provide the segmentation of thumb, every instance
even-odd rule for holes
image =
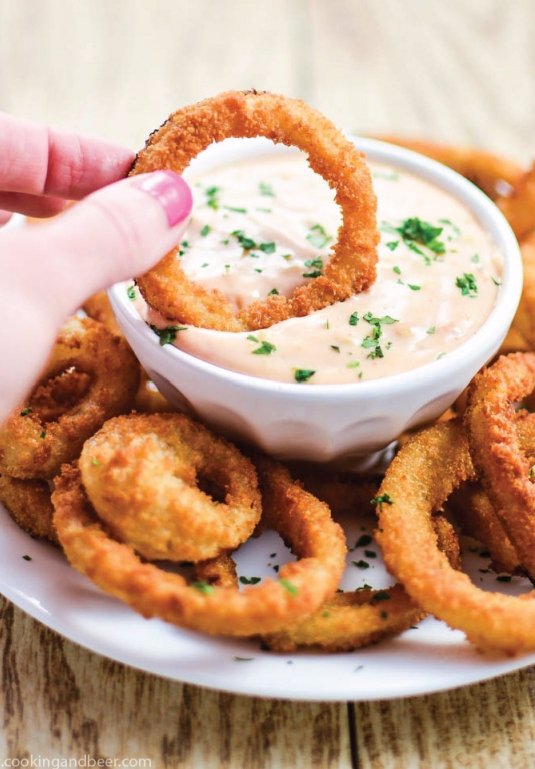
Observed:
[[[186,227],[192,204],[192,194],[186,182],[176,173],[169,171],[157,171],[121,180],[92,194],[50,223],[38,227],[10,233],[15,242],[18,267],[25,274],[24,283],[32,283],[35,290],[47,287],[52,307],[63,316],[76,310],[88,296],[119,281],[144,273],[177,244]],[[33,293],[31,285],[25,285],[28,292]],[[4,247],[9,245],[3,240]]]

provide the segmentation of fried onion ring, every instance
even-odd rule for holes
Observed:
[[[531,231],[535,229],[535,163],[518,181],[514,186],[512,192],[507,196],[502,197],[498,202],[499,207],[507,219],[518,239],[521,240],[528,235]]]
[[[110,420],[84,444],[79,461],[79,467],[86,492],[94,508],[116,538],[131,545],[141,555],[150,560],[197,561],[214,557],[224,550],[236,548],[251,535],[260,518],[261,502],[254,465],[235,447],[183,413],[146,415],[132,414]],[[215,500],[198,485],[210,486],[222,498]]]
[[[0,474],[0,501],[6,508],[8,512],[17,525],[33,537],[48,539],[51,543],[58,544],[58,539],[53,523],[53,509],[49,485],[46,481],[34,480],[22,480]]]
[[[101,323],[113,333],[122,337],[123,333],[117,321],[106,292],[102,291],[88,298],[82,306],[83,311],[91,318]]]
[[[363,155],[322,115],[301,101],[265,92],[225,92],[177,111],[148,140],[146,146],[137,156],[130,174],[144,173],[166,168],[181,174],[192,159],[211,144],[233,136],[242,138],[264,136],[275,142],[296,146],[307,154],[310,166],[335,190],[335,199],[343,213],[343,222],[323,275],[297,287],[289,297],[273,295],[262,301],[254,302],[236,314],[231,304],[220,292],[207,290],[187,278],[174,251],[169,253],[157,266],[136,281],[146,301],[168,319],[203,327],[229,331],[253,330],[263,328],[293,316],[303,316],[370,287],[376,276],[378,233],[375,220],[376,202],[369,171]]]
[[[431,511],[440,509],[452,491],[466,481],[476,479],[466,437],[459,423],[453,420],[429,428],[419,433],[403,447],[390,466],[378,493],[389,501],[378,506],[379,527],[376,535],[388,569],[403,584],[409,595],[425,609],[454,628],[464,631],[469,639],[480,648],[498,650],[511,654],[535,649],[535,614],[534,591],[518,598],[482,590],[473,584],[467,575],[452,568],[438,546]]]
[[[503,194],[505,184],[507,190],[514,188],[523,176],[524,171],[518,164],[508,158],[474,148],[452,146],[423,140],[388,135],[376,137],[382,140],[422,154],[451,168],[476,185],[494,201]]]
[[[40,418],[38,409],[32,411],[32,395],[0,429],[0,472],[17,478],[51,478],[57,473],[62,463],[77,457],[85,440],[109,418],[130,408],[138,387],[139,379],[139,364],[124,340],[113,335],[103,326],[92,319],[73,317],[62,327],[40,386],[48,380],[52,380],[71,368],[89,375],[91,382],[83,396],[72,404],[56,419],[47,422]]]
[[[513,322],[513,326],[527,341],[531,348],[535,347],[535,229],[531,234],[521,241],[520,246],[522,258],[524,277],[521,299]]]
[[[328,507],[303,490],[282,466],[263,459],[260,469],[263,488],[270,489],[263,502],[264,510],[270,524],[274,526],[300,560],[280,566],[279,581],[269,580],[238,592],[235,588],[215,586],[202,582],[189,585],[182,576],[163,571],[152,564],[142,562],[130,546],[113,541],[99,522],[85,494],[78,469],[73,466],[63,466],[52,497],[55,510],[54,520],[60,541],[71,564],[105,591],[124,601],[146,617],[157,617],[178,625],[214,634],[233,636],[249,636],[281,630],[290,622],[310,614],[334,593],[344,567],[346,549],[342,530],[332,521]]]
[[[477,375],[468,390],[468,402],[464,418],[472,457],[484,487],[491,498],[497,514],[513,544],[522,563],[531,576],[535,576],[535,489],[530,471],[533,463],[522,449],[517,431],[514,405],[535,390],[535,353],[514,353],[498,359],[494,364]]]

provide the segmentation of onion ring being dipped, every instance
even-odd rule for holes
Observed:
[[[105,420],[130,408],[139,384],[139,364],[124,340],[111,334],[104,326],[88,318],[72,317],[61,329],[40,386],[72,368],[90,376],[91,383],[81,398],[73,403],[54,420],[47,422],[40,418],[39,409],[33,410],[31,396],[0,429],[0,472],[17,478],[52,478],[58,471],[62,463],[77,457],[85,440],[99,428]]]
[[[473,584],[467,575],[452,568],[438,546],[431,512],[441,508],[453,490],[463,483],[476,477],[470,456],[467,439],[459,423],[453,420],[429,428],[418,434],[402,448],[388,469],[379,491],[382,502],[377,508],[379,527],[376,535],[388,569],[404,586],[409,595],[425,609],[450,625],[465,632],[469,640],[482,649],[499,650],[511,654],[535,649],[535,614],[534,591],[518,597],[484,591]]]
[[[304,316],[369,287],[375,279],[379,236],[375,222],[376,202],[369,171],[363,155],[322,115],[301,101],[269,93],[252,91],[224,93],[173,113],[160,129],[151,135],[146,146],[137,156],[130,174],[144,173],[166,168],[181,174],[192,159],[211,144],[232,137],[245,138],[263,136],[275,142],[295,146],[307,154],[310,166],[335,190],[335,199],[343,213],[343,223],[323,274],[296,288],[290,296],[273,295],[262,301],[256,301],[236,313],[231,304],[220,292],[207,290],[187,278],[174,252],[169,253],[157,266],[136,281],[146,301],[168,319],[212,329],[237,331],[261,329],[293,316]]]
[[[222,551],[236,548],[251,535],[260,518],[261,504],[255,468],[232,444],[214,434],[201,424],[182,414],[133,414],[109,420],[83,447],[79,462],[84,487],[94,508],[116,538],[133,546],[136,551],[149,560],[198,561],[214,557]],[[201,488],[203,484],[220,496],[216,501]]]
[[[500,358],[491,366],[478,374],[469,388],[467,406],[464,417],[473,461],[480,475],[483,486],[493,501],[496,512],[513,544],[523,565],[531,576],[535,577],[535,489],[531,472],[533,462],[522,449],[517,431],[514,404],[532,393],[535,388],[535,353],[514,353]]]
[[[375,137],[381,140],[403,147],[431,158],[451,168],[476,185],[494,201],[504,193],[504,184],[507,191],[515,187],[522,178],[524,173],[523,168],[510,159],[493,153],[473,148],[448,145],[429,141],[403,137],[386,135]]]
[[[71,564],[105,591],[124,601],[146,617],[157,617],[178,625],[214,634],[233,636],[249,636],[281,630],[290,622],[312,613],[334,593],[344,568],[346,550],[342,530],[332,521],[328,507],[302,489],[282,466],[263,460],[260,470],[263,485],[271,489],[267,499],[262,501],[269,524],[274,525],[300,560],[281,565],[278,581],[268,580],[259,585],[249,586],[242,591],[201,582],[189,584],[182,576],[164,571],[149,563],[142,562],[134,552],[131,546],[114,541],[99,522],[85,494],[78,469],[72,466],[64,466],[53,493],[54,521],[61,544]],[[270,505],[280,503],[280,509],[273,509]]]

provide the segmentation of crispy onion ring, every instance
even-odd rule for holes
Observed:
[[[377,507],[379,526],[377,536],[387,567],[404,586],[408,593],[425,609],[454,628],[464,631],[469,639],[480,648],[499,650],[512,654],[535,649],[535,614],[534,591],[518,598],[484,591],[474,585],[467,575],[453,569],[438,546],[432,522],[432,511],[440,509],[452,491],[465,481],[476,479],[470,456],[467,439],[459,423],[453,420],[425,430],[417,435],[403,447],[388,469],[379,491],[380,495],[388,495],[389,503]]]
[[[152,564],[142,562],[130,546],[112,540],[96,517],[85,494],[78,469],[73,466],[64,466],[53,493],[54,519],[60,541],[71,564],[105,591],[124,601],[146,617],[157,617],[178,625],[210,633],[234,636],[248,636],[280,630],[291,621],[305,616],[316,610],[335,590],[344,567],[346,549],[342,530],[331,520],[329,508],[292,481],[287,469],[263,459],[260,469],[262,487],[270,491],[263,500],[264,510],[267,520],[289,544],[299,560],[281,566],[278,581],[268,580],[257,586],[247,587],[243,591],[200,583],[189,586],[182,576],[163,571]]]
[[[535,230],[521,242],[520,247],[522,258],[524,277],[521,299],[513,323],[513,327],[526,339],[529,346],[535,347]]]
[[[366,289],[375,281],[378,235],[375,219],[376,201],[370,174],[363,155],[322,115],[301,101],[265,92],[225,92],[173,113],[160,129],[151,135],[146,146],[137,156],[130,174],[145,173],[160,169],[170,169],[181,174],[192,159],[211,144],[233,136],[242,138],[264,136],[275,142],[296,146],[307,154],[310,167],[323,177],[336,194],[335,198],[342,211],[343,223],[338,233],[338,238],[322,275],[296,288],[289,297],[278,295],[250,304],[236,315],[230,302],[220,292],[207,290],[187,278],[174,252],[169,253],[156,267],[136,280],[146,301],[169,319],[202,327],[230,331],[261,329],[293,316],[303,316]]]
[[[502,197],[498,202],[499,207],[507,219],[518,239],[521,240],[528,235],[531,231],[535,229],[535,163],[518,181],[514,186],[512,192],[507,196]]]
[[[473,461],[481,477],[482,484],[493,501],[496,512],[512,542],[522,563],[531,576],[535,576],[535,488],[529,474],[533,462],[523,450],[517,432],[514,405],[535,390],[535,353],[515,353],[500,358],[494,364],[477,375],[468,391],[468,402],[464,418]]]
[[[42,381],[53,379],[71,367],[90,376],[91,382],[83,397],[71,405],[54,421],[45,421],[39,417],[39,409],[32,411],[32,395],[0,429],[0,472],[19,478],[51,478],[58,472],[61,464],[78,456],[84,441],[98,429],[107,419],[130,408],[138,387],[139,379],[139,364],[125,342],[112,334],[102,325],[88,318],[73,317],[62,327]]]
[[[460,147],[448,145],[417,139],[387,135],[376,137],[381,140],[401,146],[429,157],[451,168],[476,185],[492,199],[496,200],[504,192],[504,184],[507,189],[515,187],[522,177],[524,172],[521,166],[508,158],[474,148]]]
[[[117,322],[107,295],[106,291],[101,291],[88,298],[85,302],[82,307],[87,316],[101,323],[113,333],[119,336],[123,336],[122,330]]]
[[[25,531],[32,536],[47,539],[54,544],[58,544],[57,534],[53,525],[53,509],[49,485],[46,481],[34,480],[22,480],[0,474],[0,501],[6,508],[13,520]]]
[[[131,545],[141,555],[150,560],[197,561],[214,557],[224,550],[236,548],[251,535],[260,518],[261,502],[254,465],[235,447],[184,414],[133,414],[109,420],[84,446],[79,461],[79,467],[86,492],[92,504],[115,538]],[[199,487],[199,482],[218,492],[221,499],[215,501]]]

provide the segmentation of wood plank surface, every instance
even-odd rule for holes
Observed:
[[[265,88],[305,98],[342,126],[364,132],[394,132],[478,145],[504,152],[526,163],[535,155],[535,4],[530,0],[403,0],[271,0],[266,4],[241,0],[109,0],[0,0],[0,110],[113,138],[135,148],[176,107],[228,88]],[[531,669],[487,683],[437,695],[390,702],[352,704],[292,703],[234,696],[165,681],[99,657],[55,635],[0,598],[1,706],[0,760],[40,755],[44,757],[151,758],[152,767],[279,769],[369,767],[374,769],[527,767],[535,765],[535,670]]]

